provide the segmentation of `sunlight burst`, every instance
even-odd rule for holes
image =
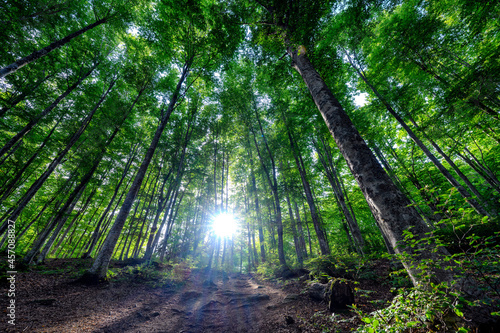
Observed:
[[[228,213],[222,213],[214,217],[213,225],[213,229],[216,235],[220,237],[230,237],[236,232],[237,226],[236,222],[233,215]]]

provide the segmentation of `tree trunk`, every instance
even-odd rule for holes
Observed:
[[[83,248],[89,247],[88,249],[82,256],[82,260],[90,257],[97,243],[100,236],[100,228],[103,222],[106,218],[110,210],[122,184],[126,176],[137,151],[136,150],[137,145],[133,148],[133,152],[126,164],[120,180],[115,188],[113,195],[107,206],[105,210],[101,215],[97,224],[90,238],[90,244],[89,244]],[[119,203],[124,192],[123,191],[118,201]],[[128,186],[128,183],[125,188],[125,190]]]
[[[307,201],[309,206],[314,228],[317,236],[320,247],[321,254],[326,255],[330,254],[330,250],[326,238],[327,238],[321,226],[320,219],[317,213],[316,205],[313,198],[311,188],[309,183],[307,177],[304,164],[298,147],[289,129],[287,129],[287,132],[292,151],[301,179]]]
[[[152,141],[145,155],[141,165],[115,221],[101,250],[97,256],[92,266],[88,271],[84,279],[95,283],[106,279],[107,270],[115,247],[119,237],[144,178],[146,172],[151,161],[164,129],[173,110],[180,96],[180,92],[182,85],[188,74],[193,59],[191,58],[185,64],[178,83],[172,96],[168,107],[156,131]]]
[[[88,116],[83,120],[82,124],[79,128],[70,139],[67,144],[65,148],[61,151],[57,155],[47,168],[45,172],[34,182],[30,188],[25,194],[21,200],[17,204],[17,208],[14,210],[9,219],[15,221],[19,216],[28,203],[38,191],[66,155],[72,147],[75,144],[86,129],[93,117],[95,113],[105,99],[108,94],[113,86],[115,82],[114,80],[110,85],[108,89],[103,95]]]
[[[259,203],[254,169],[252,152],[251,151],[250,142],[248,142],[248,148],[250,163],[251,178],[251,182],[252,190],[254,194],[254,199],[255,209],[258,226],[259,235],[260,251],[261,258],[262,262],[266,262],[266,256],[264,244],[264,236],[262,226],[262,221]]]
[[[51,111],[66,97],[86,79],[100,63],[96,61],[89,71],[79,78],[74,84],[67,88],[65,92],[58,96],[54,102],[50,105],[36,117],[32,120],[20,131],[11,139],[4,145],[0,151],[0,157],[7,153],[13,146],[15,144],[21,139],[44,117]]]
[[[21,178],[21,177],[26,170],[42,151],[45,146],[62,119],[62,117],[60,117],[42,143],[31,157],[16,174],[12,178],[8,185],[2,187],[3,193],[0,199],[0,203],[4,201],[11,193],[14,188]]]
[[[287,266],[284,253],[283,240],[283,228],[281,210],[278,189],[278,185],[276,175],[276,169],[274,159],[266,141],[265,137],[257,112],[256,113],[257,119],[259,123],[261,134],[264,140],[268,154],[271,160],[272,180],[269,174],[269,170],[265,164],[259,148],[254,130],[250,127],[253,134],[254,141],[262,167],[266,176],[269,185],[272,191],[274,200],[275,214],[275,223],[277,227],[278,239],[278,257],[281,264],[285,270]]]
[[[294,245],[298,262],[301,269],[303,266],[303,261],[302,252],[297,232],[295,218],[294,218],[290,199],[289,195],[289,191],[286,184],[285,185],[285,196],[287,204],[290,220],[290,224],[293,237]]]
[[[348,54],[346,53],[351,65],[362,79],[370,88],[379,99],[386,107],[387,111],[392,115],[405,130],[410,137],[438,169],[449,182],[476,211],[478,214],[490,216],[471,196],[469,192],[460,184],[429,150],[405,122],[396,112],[392,107],[381,95],[354,64]],[[418,128],[416,123],[413,124]]]
[[[422,282],[422,273],[417,267],[419,262],[428,259],[438,263],[442,262],[442,257],[448,255],[447,250],[425,242],[421,242],[414,248],[410,247],[405,240],[405,232],[410,229],[416,240],[425,239],[430,230],[407,199],[392,182],[380,165],[337,100],[309,61],[305,52],[299,53],[289,48],[288,53],[292,59],[294,67],[303,78],[315,102],[350,169],[361,189],[373,214],[396,253],[413,255],[410,259],[404,258],[402,262],[415,286]],[[432,269],[433,281],[451,283],[456,281],[455,275],[459,270],[447,270],[440,268],[439,264]],[[463,279],[464,285],[459,287],[463,287],[467,293],[474,294],[478,292],[477,286],[470,281]],[[416,248],[421,252],[415,252]]]
[[[73,33],[68,35],[61,39],[56,41],[42,49],[34,52],[27,56],[23,58],[19,59],[13,63],[1,69],[0,70],[0,79],[16,71],[20,68],[46,55],[52,51],[59,48],[63,46],[69,42],[73,39],[94,28],[102,24],[107,22],[108,18],[105,17]]]
[[[98,167],[105,154],[107,148],[111,143],[119,131],[120,127],[116,127],[113,133],[102,148],[91,169],[87,172],[79,183],[72,192],[66,202],[57,215],[53,222],[55,228],[50,238],[44,248],[39,255],[36,261],[36,265],[42,263],[56,239],[56,238],[63,227],[66,221],[82,194],[88,183],[91,179]],[[26,255],[23,260],[26,264],[29,264],[39,250],[33,248],[30,252],[31,256]],[[114,84],[114,80],[108,90],[107,94],[111,89]]]
[[[305,241],[304,236],[300,214],[298,206],[296,202],[294,201],[295,214],[297,218],[297,222],[298,236],[301,250],[303,254],[303,258],[306,259],[308,258],[308,255]]]

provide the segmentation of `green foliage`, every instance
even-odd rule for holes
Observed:
[[[132,266],[127,266],[114,272],[112,270],[108,270],[110,280],[125,283],[134,283],[145,284],[154,288],[158,288],[166,285],[173,286],[179,286],[183,284],[189,276],[191,272],[191,269],[188,263],[184,262],[172,264],[159,264],[154,261],[151,265],[146,263],[140,265]]]
[[[276,258],[268,258],[265,262],[261,263],[257,268],[257,273],[261,275],[265,279],[273,279],[280,276],[281,271],[281,267],[278,259]]]
[[[424,331],[459,330],[466,331],[461,320],[464,316],[462,312],[465,301],[456,294],[443,291],[447,288],[442,285],[434,285],[431,290],[426,290],[414,288],[406,289],[404,288],[400,289],[399,293],[387,307],[370,314],[365,314],[354,306],[352,308],[365,324],[358,328],[357,332],[369,333],[378,332],[401,332],[411,329],[416,330],[420,329]]]
[[[348,254],[333,254],[312,258],[305,262],[305,267],[311,271],[311,276],[320,280],[329,280],[329,277],[354,279],[371,278],[375,277],[370,271],[369,266],[370,258],[365,258],[355,253]]]

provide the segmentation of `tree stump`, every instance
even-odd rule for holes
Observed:
[[[354,293],[352,287],[349,283],[339,280],[333,280],[329,282],[329,287],[325,295],[325,300],[327,301],[330,311],[346,309],[348,305],[354,304]]]

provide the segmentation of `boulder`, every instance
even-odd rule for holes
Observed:
[[[327,284],[316,283],[312,283],[307,290],[307,293],[311,299],[320,302],[325,300],[325,295],[327,288]]]

